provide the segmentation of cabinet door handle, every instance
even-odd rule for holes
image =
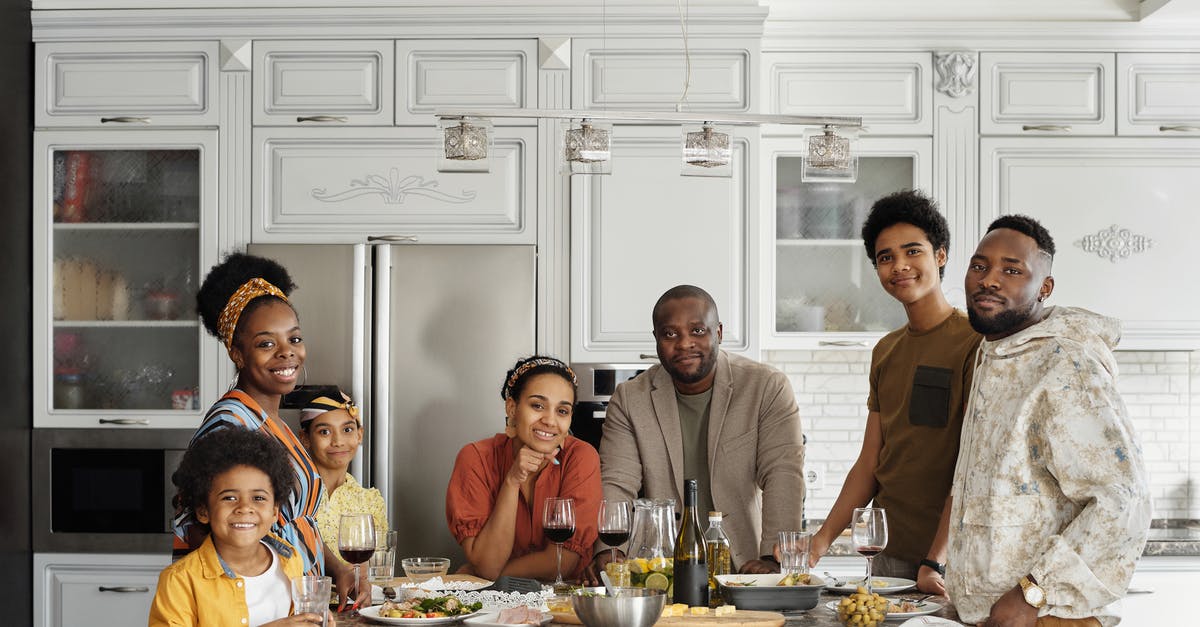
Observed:
[[[382,242],[395,242],[418,243],[418,236],[414,235],[383,235],[379,236],[367,236],[367,242],[373,242],[377,241]]]
[[[148,124],[151,122],[151,118],[147,117],[125,116],[119,116],[115,117],[104,117],[100,118],[101,123],[135,123]]]
[[[1200,126],[1186,125],[1172,125],[1168,126],[1164,125],[1159,127],[1160,132],[1169,132],[1173,131],[1178,132],[1200,132]]]
[[[99,586],[98,589],[101,592],[133,593],[147,593],[150,591],[148,586]]]
[[[644,354],[639,354],[639,359],[646,360],[658,360],[658,354],[648,354],[642,353]]]
[[[310,116],[298,116],[296,119],[297,122],[333,122],[344,123],[348,122],[348,118],[346,116],[324,115],[314,115]]]
[[[1063,132],[1071,132],[1071,126],[1067,125],[1059,125],[1045,124],[1043,125],[1023,125],[1021,130],[1028,131],[1040,131]]]
[[[128,425],[141,425],[148,426],[151,424],[149,419],[134,419],[130,418],[114,419],[105,419],[101,418],[98,423],[103,424]]]
[[[817,342],[819,346],[850,347],[866,347],[868,343],[864,340],[856,341],[850,340],[824,341]]]

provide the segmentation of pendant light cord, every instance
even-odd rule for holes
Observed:
[[[690,53],[688,43],[687,19],[684,6],[684,0],[677,0],[678,4],[684,51],[685,69],[685,78],[682,93],[676,105],[676,112],[682,112],[687,99],[688,91],[690,87],[691,75]],[[687,10],[690,12],[690,2]]]

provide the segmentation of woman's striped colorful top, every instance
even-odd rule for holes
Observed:
[[[275,439],[286,449],[296,473],[296,489],[288,501],[280,503],[279,519],[271,530],[296,548],[303,559],[305,573],[316,575],[324,574],[324,550],[315,515],[320,506],[323,492],[319,473],[309,454],[286,424],[269,416],[250,396],[236,389],[227,394],[210,408],[204,420],[193,436],[193,441],[215,430],[232,427],[255,430]],[[181,510],[174,520],[174,558],[178,559],[200,545],[205,537],[193,538],[193,545],[189,547],[189,527],[198,524],[191,509]]]

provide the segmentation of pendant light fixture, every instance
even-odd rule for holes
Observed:
[[[686,176],[732,177],[732,156],[730,134],[727,129],[720,129],[706,120],[701,126],[683,125],[682,130],[682,158],[681,174]]]
[[[438,118],[442,136],[443,152],[437,168],[439,172],[488,172],[490,167],[490,156],[492,152],[492,124],[490,119],[471,116]]]
[[[563,174],[611,174],[612,169],[611,154],[612,124],[605,122],[596,123],[592,118],[582,118],[579,122],[566,129],[561,144],[563,148]]]
[[[804,139],[807,147],[801,170],[801,181],[806,182],[853,182],[857,179],[858,167],[858,157],[851,152],[851,140],[847,137],[839,136],[833,125],[825,125],[821,130],[806,132]]]

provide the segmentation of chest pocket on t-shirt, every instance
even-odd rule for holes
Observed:
[[[943,427],[947,426],[950,410],[951,384],[953,373],[952,369],[918,365],[914,377],[910,400],[909,415],[910,424],[931,427]]]

